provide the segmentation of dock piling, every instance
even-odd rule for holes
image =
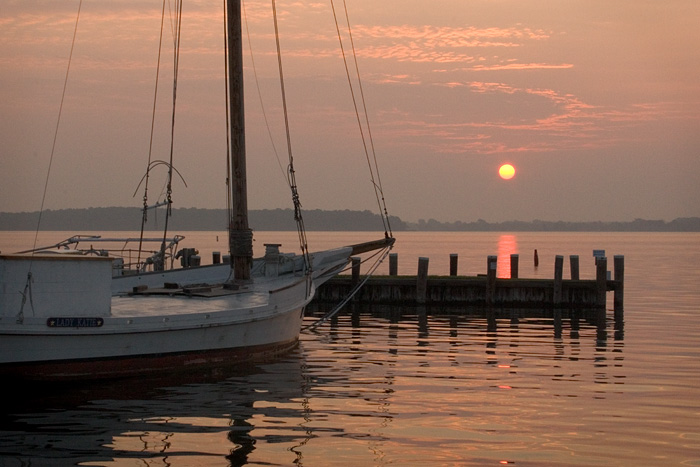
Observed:
[[[427,292],[427,280],[428,274],[429,258],[425,257],[420,257],[418,264],[418,272],[416,282],[416,299],[417,303],[421,304],[425,304],[426,300]]]
[[[389,256],[389,275],[392,276],[397,276],[398,274],[398,254],[396,253],[390,253]]]
[[[457,276],[458,274],[458,254],[454,253],[453,253],[451,254],[450,255],[450,276]]]
[[[519,255],[517,254],[511,254],[510,257],[510,261],[511,271],[510,278],[512,279],[516,279],[518,278],[519,270],[518,272],[519,266]]]
[[[487,300],[488,304],[493,304],[495,300],[495,288],[497,268],[497,256],[490,255],[487,259]]]
[[[614,256],[614,279],[607,269],[607,257],[595,255],[595,279],[578,279],[578,256],[570,256],[572,280],[563,280],[564,256],[555,256],[554,279],[520,279],[517,271],[518,255],[511,255],[511,278],[497,278],[498,255],[487,256],[487,273],[469,277],[456,275],[457,254],[451,254],[450,276],[428,276],[429,257],[419,257],[417,276],[397,276],[395,269],[389,277],[373,277],[364,287],[368,290],[355,297],[353,303],[412,304],[424,306],[464,304],[484,305],[491,309],[497,306],[513,306],[524,307],[550,305],[556,308],[589,308],[606,313],[607,291],[613,291],[616,326],[622,331],[624,288],[624,255]],[[361,258],[352,257],[352,273],[331,279],[317,290],[317,301],[333,301],[359,283]],[[394,253],[394,266],[398,263]]]
[[[553,289],[553,303],[558,306],[562,301],[562,295],[563,273],[563,262],[564,258],[560,255],[556,255],[555,258],[554,284]]]
[[[606,303],[607,281],[607,258],[603,256],[596,256],[596,279],[597,301],[597,306],[605,308]]]
[[[569,260],[570,258],[570,268],[571,280],[579,280],[579,256],[577,255],[570,255]]]
[[[614,291],[614,310],[618,312],[623,310],[624,294],[624,255],[614,255],[614,280],[616,281],[616,285]]]
[[[361,259],[360,257],[353,257],[351,258],[352,262],[352,283],[355,284],[359,283],[360,279],[360,275]]]

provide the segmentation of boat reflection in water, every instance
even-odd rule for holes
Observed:
[[[299,426],[304,420],[306,408],[302,402],[306,384],[302,370],[305,359],[303,349],[296,349],[285,358],[233,371],[223,368],[195,371],[190,373],[95,382],[78,385],[74,383],[50,383],[39,386],[18,388],[12,398],[5,399],[3,431],[0,435],[0,454],[10,466],[13,459],[19,466],[38,459],[53,459],[67,465],[92,465],[108,460],[141,459],[149,465],[219,465],[223,462],[232,465],[245,465],[258,443],[284,444],[283,454],[278,459],[289,465],[295,461],[294,446],[305,444],[310,434]]]

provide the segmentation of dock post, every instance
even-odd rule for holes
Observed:
[[[352,283],[355,284],[359,283],[360,279],[360,274],[361,258],[359,257],[353,257],[351,258],[352,262]]]
[[[397,276],[398,274],[398,254],[396,253],[390,253],[389,256],[389,275],[392,276]]]
[[[579,339],[580,321],[579,311],[575,309],[571,310],[570,320],[571,330],[570,335],[572,339]]]
[[[561,308],[555,308],[553,311],[553,320],[554,334],[554,338],[558,340],[562,338],[562,328],[563,330],[562,321],[562,312]]]
[[[597,301],[597,306],[605,308],[606,303],[607,281],[607,257],[601,256],[596,258],[596,279]]]
[[[614,291],[614,310],[617,312],[623,310],[624,292],[624,255],[614,255],[614,279],[616,283]]]
[[[497,267],[497,256],[493,256],[489,255],[487,259],[487,304],[493,304],[495,300],[495,287]]]
[[[555,258],[554,284],[553,291],[553,302],[555,306],[560,304],[562,301],[562,294],[563,272],[563,263],[564,257],[560,255],[556,255]]]
[[[510,257],[510,268],[511,272],[510,277],[512,279],[516,279],[518,278],[519,270],[518,272],[519,266],[519,255],[517,254],[511,254]]]
[[[458,274],[458,254],[454,253],[453,253],[451,254],[450,255],[450,276],[457,276]]]
[[[571,280],[579,280],[580,276],[579,273],[579,256],[577,255],[570,255],[570,266]]]
[[[426,302],[428,269],[429,263],[429,258],[425,257],[419,257],[418,270],[416,288],[416,300],[419,304],[423,304]]]

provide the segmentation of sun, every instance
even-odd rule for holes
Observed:
[[[499,170],[499,174],[501,178],[505,180],[509,180],[514,177],[515,173],[515,168],[510,164],[504,164],[500,166]]]

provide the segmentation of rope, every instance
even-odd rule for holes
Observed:
[[[78,26],[82,4],[82,0],[80,0],[71,45],[62,93],[56,125],[54,135],[45,182],[43,194],[41,203],[33,247],[35,250],[38,239],[38,233],[40,228],[48,187],[49,180],[55,152],[64,101],[66,92],[73,53],[77,35]]]
[[[154,95],[152,113],[147,169],[145,176],[142,218],[138,252],[137,264],[141,264],[141,252],[143,245],[143,241],[145,226],[147,222],[148,202],[148,184],[150,175],[155,126],[156,111],[160,70],[163,36],[166,0],[163,0],[159,41],[159,45],[156,72]]]
[[[391,250],[391,247],[385,248],[373,256],[380,255],[371,267],[369,271],[361,281],[357,283],[347,296],[331,310],[318,320],[311,324],[302,328],[303,331],[310,330],[314,330],[325,323],[343,309],[344,307],[359,291],[372,276],[377,269],[382,263]]]
[[[77,34],[82,4],[82,0],[80,0],[77,13],[65,77],[54,134],[45,181],[36,229],[34,239],[32,251],[32,256],[34,256],[38,239],[38,235],[40,230],[51,171],[53,163],[60,125],[63,106],[65,99],[71,65]],[[23,292],[20,292],[23,296],[19,312],[17,316],[17,322],[22,324],[24,316],[23,311],[27,298],[29,298],[30,304],[33,308],[31,289],[31,284],[33,280],[32,273],[33,262],[30,262],[25,285]]]
[[[362,122],[352,81],[346,55],[335,7],[333,0],[331,0],[331,5],[335,22],[341,51],[355,111],[359,129],[362,138],[364,150],[370,173],[370,178],[375,191],[375,194],[387,237],[391,234],[391,229],[388,212],[379,173],[379,168],[371,132],[371,128],[359,70],[356,51],[354,45],[347,6],[345,0],[343,2],[349,36],[361,100],[369,139],[374,162],[374,168],[373,168],[366,142]],[[375,181],[375,170],[378,178]]]
[[[386,238],[391,237],[391,229],[386,202],[383,192],[376,154],[373,141],[366,103],[364,95],[357,57],[352,35],[347,7],[345,0],[343,2],[347,23],[348,32],[351,44],[357,78],[359,85],[359,89],[368,136],[374,161],[374,168],[371,162],[355,93],[353,86],[339,24],[333,0],[331,0],[331,4],[344,63],[356,116],[373,187],[384,226]],[[391,250],[391,246],[378,252],[379,256],[362,281],[360,281],[340,303],[315,323],[303,328],[303,330],[313,330],[326,322],[338,313],[359,291],[374,273],[384,260]],[[275,32],[277,40],[281,79],[282,79],[281,56],[279,48],[279,43],[276,13],[275,14]],[[294,187],[294,172],[291,163],[291,146],[290,149],[290,173],[292,185]],[[286,100],[285,102],[285,124],[287,121]],[[295,208],[300,206],[295,198]],[[287,124],[288,144],[289,142],[289,130]],[[273,0],[273,12],[275,8],[275,1]],[[375,181],[375,171],[378,176]],[[284,100],[284,86],[282,92]]]
[[[241,2],[245,24],[246,34],[248,42],[248,46],[257,94],[266,128],[273,152],[277,161],[283,177],[288,184],[289,182],[286,172],[281,162],[274,140],[270,124],[267,116],[257,71],[257,69],[252,47],[252,43],[250,35],[250,30],[248,26],[246,10],[245,9],[245,1]]]
[[[272,7],[278,62],[283,109],[289,162],[288,169],[288,183],[292,192],[292,198],[294,206],[294,217],[297,224],[297,228],[299,237],[299,243],[306,267],[307,273],[310,273],[312,266],[309,254],[304,223],[302,215],[300,199],[296,183],[291,140],[291,134],[289,126],[289,122],[283,69],[276,6],[275,0],[272,0]]]
[[[24,320],[24,307],[28,297],[32,311],[34,311],[32,296],[32,291],[31,286],[33,279],[30,265],[30,270],[27,275],[27,281],[25,284],[24,291],[20,292],[22,296],[21,306],[16,320],[17,324],[23,324]]]
[[[175,12],[175,23],[173,26],[173,40],[174,46],[173,69],[173,90],[172,105],[171,128],[171,134],[168,177],[167,180],[166,203],[167,201],[165,222],[160,254],[161,254],[163,261],[165,257],[165,243],[166,243],[169,220],[172,215],[172,189],[173,167],[174,150],[176,107],[180,49],[182,17],[182,0],[180,0],[176,3]]]

